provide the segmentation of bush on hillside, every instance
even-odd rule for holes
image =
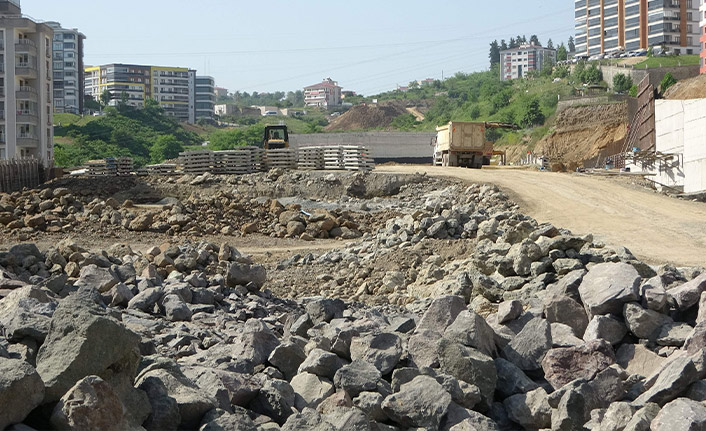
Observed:
[[[621,73],[614,75],[613,82],[613,88],[616,93],[622,94],[628,92],[633,85],[633,82],[631,77]]]

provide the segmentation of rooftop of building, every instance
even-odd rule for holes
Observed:
[[[556,49],[544,47],[540,45],[527,44],[525,45],[521,45],[517,47],[513,48],[509,48],[505,50],[502,50],[501,53],[518,51],[523,50],[533,50],[531,49],[540,50],[545,50],[556,51]]]

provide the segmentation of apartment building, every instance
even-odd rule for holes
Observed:
[[[195,109],[196,71],[186,68],[125,64],[109,64],[85,68],[85,94],[92,96],[95,100],[100,100],[100,96],[107,90],[112,94],[113,98],[109,104],[114,106],[124,98],[127,104],[139,108],[144,107],[145,101],[149,98],[155,99],[164,110],[166,115],[174,117],[180,121],[195,122]]]
[[[575,34],[576,54],[581,55],[593,55],[622,49],[630,51],[664,45],[671,51],[678,54],[695,54],[700,51],[699,42],[700,35],[698,2],[703,0],[575,0]]]
[[[706,0],[700,0],[699,10],[700,24],[699,22],[700,30],[700,66],[701,64],[700,73],[702,74],[706,74]]]
[[[196,76],[195,83],[195,116],[196,120],[202,119],[213,120],[215,113],[215,105],[216,99],[215,82],[214,78],[209,76]]]
[[[53,31],[51,27],[34,21],[22,15],[19,0],[0,0],[0,159],[33,158],[41,160],[45,166],[49,166],[53,159],[52,59],[52,49]]]
[[[221,87],[216,87],[214,88],[216,95],[216,97],[219,98],[227,97],[228,95],[228,89]]]
[[[333,106],[341,106],[341,93],[342,87],[338,86],[338,83],[330,78],[327,78],[320,83],[306,87],[305,86],[304,93],[305,105],[312,107],[321,107],[325,108]]]
[[[84,65],[83,61],[85,36],[76,29],[65,29],[57,22],[47,22],[46,24],[54,30],[52,46],[53,96],[54,112],[79,114],[83,113],[84,94],[85,90]]]
[[[503,81],[516,79],[526,77],[528,72],[535,71],[541,71],[546,62],[556,63],[556,50],[533,45],[522,45],[522,46],[501,51],[500,56],[500,77]]]

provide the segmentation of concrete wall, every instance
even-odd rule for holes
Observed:
[[[635,84],[638,84],[645,76],[649,75],[651,83],[656,89],[664,77],[667,72],[671,73],[677,81],[697,76],[699,73],[699,65],[696,66],[684,66],[666,67],[646,69],[637,69],[615,66],[600,66],[605,82],[612,86],[614,76],[620,73],[630,76]]]
[[[294,148],[305,146],[350,145],[367,146],[376,163],[383,163],[391,161],[403,163],[431,163],[433,151],[430,140],[437,135],[433,132],[422,133],[388,132],[363,132],[357,133],[294,134],[290,134],[290,145]]]
[[[684,190],[687,193],[700,192],[706,190],[706,99],[684,100],[684,156],[683,160],[685,177]]]
[[[628,96],[614,95],[604,95],[606,96],[583,97],[564,99],[559,101],[557,107],[557,112],[560,112],[569,107],[575,106],[579,106],[602,105],[615,102],[622,102],[630,98]]]
[[[684,110],[683,101],[661,100],[655,101],[655,117],[656,151],[666,154],[684,154]],[[683,157],[679,156],[674,162],[666,162],[656,161],[654,165],[649,167],[649,171],[657,174],[654,180],[661,184],[672,187],[682,187],[685,183],[685,175],[683,161]]]

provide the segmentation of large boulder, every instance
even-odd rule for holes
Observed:
[[[504,401],[504,405],[509,417],[512,421],[521,425],[526,429],[543,429],[551,427],[551,416],[552,410],[548,402],[548,395],[544,388],[540,387],[527,393],[513,395]]]
[[[494,338],[495,335],[493,330],[483,317],[471,310],[463,310],[458,315],[452,324],[448,326],[444,332],[444,337],[451,340],[457,341],[466,346],[475,348],[487,355],[493,356],[497,353]]]
[[[626,263],[603,263],[593,266],[583,278],[579,287],[579,295],[590,318],[595,315],[620,314],[625,303],[637,301],[639,297],[639,288],[641,279],[637,271],[633,266]]]
[[[527,376],[524,372],[511,362],[501,358],[496,358],[494,361],[497,372],[497,380],[496,391],[500,397],[500,399],[504,399],[513,395],[526,393],[537,388],[539,386]]]
[[[46,385],[45,402],[58,401],[78,380],[91,375],[102,377],[117,388],[128,384],[132,387],[140,357],[139,345],[140,337],[113,318],[100,306],[95,303],[95,291],[82,290],[61,301],[52,318],[48,335],[37,356],[37,371]]]
[[[580,379],[591,380],[600,372],[614,363],[615,363],[615,356],[611,345],[605,341],[601,340],[595,340],[576,347],[556,348],[549,351],[542,361],[542,367],[547,381],[556,389],[576,379]]]
[[[700,402],[683,398],[678,398],[665,405],[652,422],[650,429],[653,431],[701,431],[706,430],[706,406]]]
[[[668,290],[667,292],[674,300],[680,310],[687,310],[698,303],[701,295],[706,289],[706,272],[692,280],[674,288]]]
[[[367,361],[375,366],[383,376],[390,373],[395,367],[399,361],[402,354],[402,343],[400,337],[392,333],[381,333],[376,335],[369,335],[362,337],[357,337],[352,339],[350,349],[351,359]]]
[[[124,407],[120,399],[109,384],[99,377],[95,376],[88,376],[78,381],[60,400],[56,405],[51,417],[51,422],[57,429],[66,430],[92,430],[121,431],[127,428],[124,416]]]
[[[552,346],[551,329],[548,321],[541,318],[534,318],[526,324],[523,328],[502,351],[504,357],[524,371],[531,371],[540,369],[543,358]]]
[[[435,299],[423,316],[417,326],[416,332],[427,330],[443,334],[447,327],[453,323],[461,312],[466,309],[466,303],[463,297],[459,296],[444,296]]]
[[[237,263],[237,262],[230,265],[226,278],[226,282],[228,286],[234,287],[238,285],[251,286],[258,290],[266,283],[267,275],[265,267],[261,265],[253,265],[245,263]]]
[[[41,404],[45,393],[44,384],[35,369],[25,361],[0,357],[0,429],[4,429],[11,424],[22,422],[30,412]]]
[[[274,350],[280,343],[279,339],[275,336],[271,329],[261,321],[257,319],[249,319],[231,344],[231,355],[236,360],[242,362],[248,366],[256,366],[265,363]]]
[[[447,412],[452,400],[451,396],[433,377],[425,376],[418,376],[410,382],[403,384],[399,391],[387,397],[382,404],[383,411],[395,422],[406,428],[421,427],[428,429],[438,429],[442,419]]]
[[[291,386],[295,393],[294,406],[300,411],[306,407],[316,408],[322,401],[335,392],[333,384],[327,379],[305,372],[297,375],[290,382]]]
[[[250,404],[250,409],[257,413],[262,414],[271,418],[280,425],[284,424],[287,419],[294,411],[295,397],[295,393],[292,387],[288,382],[281,380],[272,380],[268,379],[264,383],[257,396]]]
[[[0,326],[5,327],[6,335],[10,340],[20,340],[26,337],[32,338],[40,343],[44,341],[49,330],[51,319],[58,303],[48,296],[44,290],[31,286],[25,286],[9,293],[4,299],[0,300]]]
[[[367,362],[359,360],[357,360],[339,369],[335,374],[334,379],[334,383],[337,388],[343,389],[352,397],[356,397],[360,392],[369,391],[376,391],[378,382],[381,378],[381,374],[379,370]]]
[[[81,268],[79,277],[74,286],[81,287],[92,288],[102,293],[109,291],[109,290],[120,282],[119,278],[110,268],[102,268],[92,263]]]
[[[663,405],[676,398],[685,391],[693,383],[698,379],[698,374],[695,366],[691,359],[682,357],[675,359],[666,365],[660,372],[657,378],[652,386],[635,400],[634,404],[640,406],[650,403],[655,403]]]
[[[469,383],[478,387],[485,403],[489,406],[492,401],[497,382],[497,371],[492,358],[476,349],[443,338],[439,343],[438,349],[441,368],[443,372],[452,376],[459,380]]]

